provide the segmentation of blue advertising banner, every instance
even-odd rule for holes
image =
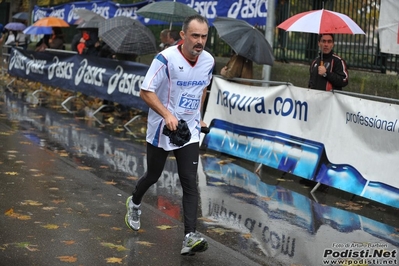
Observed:
[[[396,178],[399,167],[395,160],[399,154],[399,129],[398,125],[399,115],[399,105],[362,99],[337,93],[323,92],[285,85],[268,87],[243,85],[214,76],[205,114],[204,121],[210,128],[210,132],[203,137],[202,143],[206,148],[265,165],[307,179],[394,207],[399,207],[399,182]]]
[[[166,22],[159,21],[146,18],[136,15],[136,11],[142,7],[154,1],[144,1],[139,3],[129,4],[120,4],[109,1],[92,1],[88,2],[75,2],[54,6],[50,8],[46,8],[37,6],[34,7],[33,22],[41,18],[51,16],[62,18],[70,24],[74,24],[79,18],[72,9],[87,9],[99,14],[106,18],[111,18],[115,16],[125,16],[134,18],[147,25],[169,24]],[[244,20],[250,24],[255,26],[265,26],[267,15],[267,0],[235,0],[217,1],[195,0],[175,0],[178,2],[188,5],[207,18],[211,25],[216,17],[230,17]]]
[[[148,111],[148,107],[139,96],[140,87],[149,66],[134,62],[109,59],[91,56],[85,56],[59,52],[33,52],[12,48],[8,69],[10,75],[36,81],[51,86],[57,87],[71,91],[80,92],[84,94],[119,103],[119,104],[136,108],[144,111]]]

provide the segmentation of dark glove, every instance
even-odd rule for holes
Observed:
[[[178,123],[177,130],[173,131],[169,130],[165,125],[163,129],[163,134],[167,136],[169,136],[170,142],[171,143],[177,146],[182,146],[188,142],[191,138],[191,133],[186,122],[185,121],[181,119]]]

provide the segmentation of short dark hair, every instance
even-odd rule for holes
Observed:
[[[205,23],[208,25],[209,28],[209,23],[207,19],[199,14],[195,14],[197,15],[193,15],[188,17],[184,20],[182,27],[182,31],[185,32],[187,32],[188,27],[192,20],[197,20],[198,22]]]
[[[176,30],[170,30],[169,33],[169,37],[176,41],[177,40],[181,39],[180,38],[180,35],[178,31]]]
[[[328,35],[332,37],[333,43],[334,41],[334,35],[329,33],[327,34],[319,34],[318,37],[318,42],[320,42],[322,37],[326,35]]]

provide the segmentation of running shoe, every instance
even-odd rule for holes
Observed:
[[[192,256],[190,255],[195,255],[196,252],[202,252],[207,250],[208,246],[208,244],[205,238],[201,237],[200,233],[194,232],[196,233],[190,232],[192,233],[187,234],[184,239],[181,252],[181,255],[187,255]]]
[[[134,204],[132,200],[132,196],[131,196],[127,198],[126,204],[127,212],[125,216],[125,222],[128,227],[133,230],[138,231],[140,228],[140,216],[141,214],[140,205],[138,206]]]

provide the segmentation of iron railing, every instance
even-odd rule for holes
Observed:
[[[335,41],[334,52],[341,56],[346,62],[349,68],[354,68],[369,71],[376,71],[384,73],[387,71],[398,72],[399,64],[399,60],[398,55],[390,54],[380,53],[378,33],[377,29],[378,27],[379,12],[381,0],[327,0],[323,1],[319,0],[278,0],[276,4],[275,15],[275,22],[276,26],[273,47],[276,61],[289,62],[294,62],[308,64],[316,57],[319,51],[317,44],[317,34],[294,32],[287,32],[277,28],[279,24],[295,14],[311,10],[325,9],[345,14],[354,20],[364,31],[366,35],[357,35],[339,34],[335,35]],[[217,56],[231,56],[231,49],[223,41],[219,39],[216,30],[212,27],[210,31],[208,42],[208,46],[213,53]],[[264,27],[259,29],[264,33]]]

